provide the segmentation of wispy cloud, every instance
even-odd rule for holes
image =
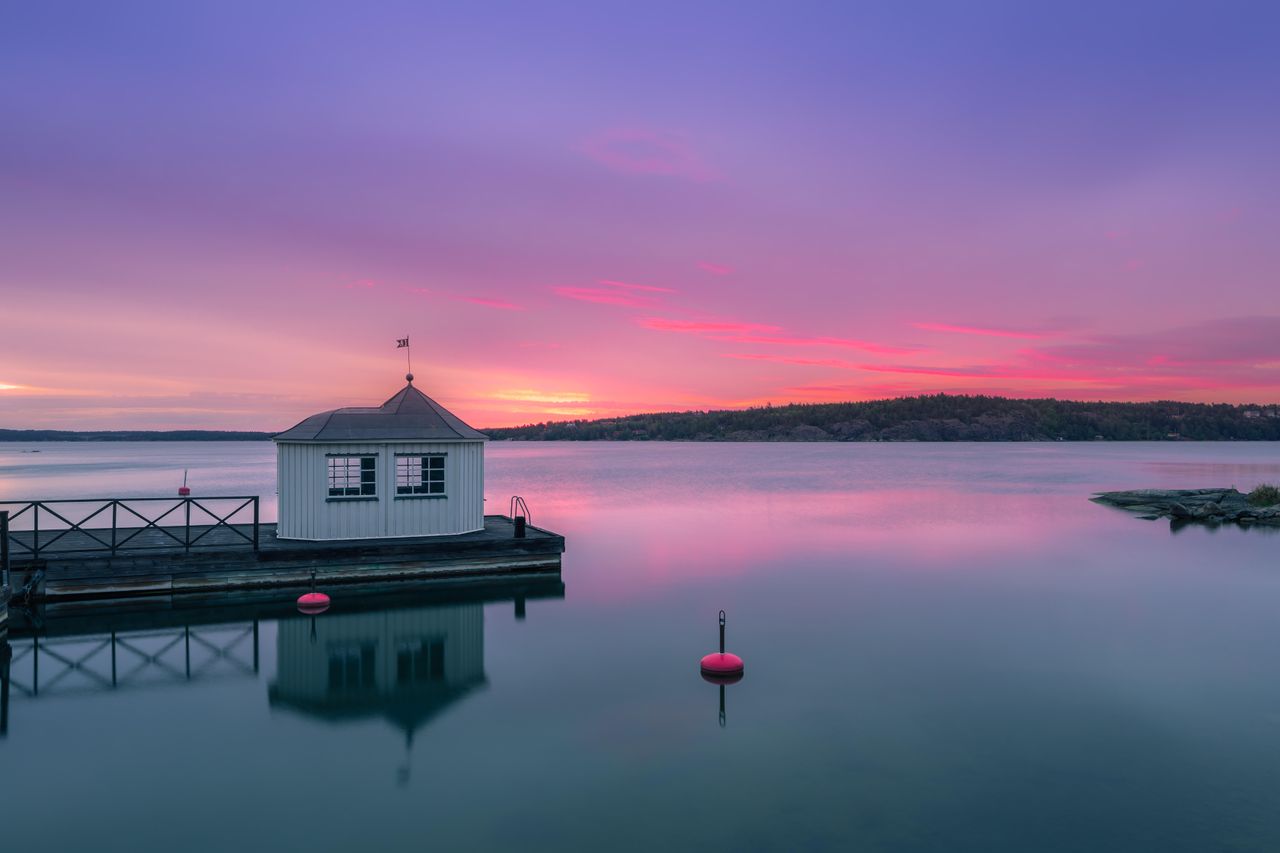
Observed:
[[[857,350],[874,354],[891,355],[908,354],[919,350],[856,339],[826,336],[803,336],[779,334],[784,329],[775,325],[736,321],[714,320],[687,321],[653,317],[647,317],[637,320],[641,326],[654,330],[695,334],[713,340],[725,342],[775,345],[791,347],[830,347]]]
[[[696,262],[696,267],[701,270],[717,276],[723,276],[728,275],[734,272],[733,268],[729,266],[705,261]]]
[[[501,299],[477,297],[457,296],[450,296],[449,298],[478,305],[505,310],[511,310],[520,311],[525,310],[523,306]]]
[[[589,403],[591,399],[590,393],[575,391],[546,391],[535,389],[507,389],[493,392],[490,397],[498,400],[555,405],[567,405]]]
[[[715,180],[718,176],[703,160],[682,134],[637,128],[616,128],[599,132],[584,141],[580,148],[588,157],[612,170],[623,173],[679,177],[701,182]]]
[[[772,344],[786,346],[795,346],[830,347],[852,349],[871,353],[889,355],[900,355],[918,352],[918,349],[887,345],[862,340],[833,337],[778,336],[762,335],[736,335],[717,339],[739,343]]]
[[[411,293],[426,296],[433,296],[454,301],[467,303],[495,309],[519,311],[525,311],[525,307],[501,298],[479,297],[459,294],[432,288],[406,287],[402,289]]]
[[[857,369],[858,366],[838,359],[818,359],[768,354],[724,353],[720,357],[743,360],[763,361],[795,365],[832,367],[842,369]]]
[[[1076,387],[1076,394],[1104,391],[1112,398],[1184,397],[1231,390],[1257,389],[1264,399],[1274,399],[1280,390],[1280,315],[1216,320],[1154,332],[1100,335],[1073,342],[1035,346],[1018,351],[1008,361],[962,365],[892,364],[860,364],[864,371],[995,383],[988,390],[1000,387],[1000,382],[1035,383],[1042,389],[1055,382],[1058,389]]]
[[[653,317],[647,317],[636,320],[642,327],[655,330],[703,335],[748,334],[759,332],[774,332],[782,330],[777,326],[745,322],[715,320],[711,321],[690,321]]]
[[[956,324],[925,322],[918,322],[911,324],[916,328],[927,331],[994,337],[1028,339],[1038,339],[1050,337],[1052,333],[1044,331],[1021,330]]]
[[[672,294],[679,292],[673,288],[651,285],[630,283],[616,280],[600,279],[597,283],[601,285],[609,286],[629,290]]]
[[[625,307],[643,307],[652,308],[658,304],[655,299],[615,288],[596,288],[565,286],[556,286],[551,289],[556,295],[577,301]]]

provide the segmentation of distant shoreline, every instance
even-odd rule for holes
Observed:
[[[650,413],[611,418],[551,422],[480,430],[494,441],[666,441],[693,442],[925,442],[1280,441],[1280,404],[1212,404],[1165,401],[1135,403],[1095,402],[939,394],[852,403],[794,404],[727,410]],[[263,431],[195,430],[28,430],[0,429],[0,441],[18,442],[225,441],[267,441],[275,434]]]
[[[151,441],[163,442],[178,441],[270,441],[273,432],[200,430],[165,430],[159,431],[139,430],[117,431],[110,430],[93,431],[25,430],[0,429],[0,442],[106,442]]]

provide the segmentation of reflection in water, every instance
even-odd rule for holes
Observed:
[[[258,624],[255,620],[243,623],[207,625],[184,624],[142,629],[104,630],[96,624],[66,633],[31,633],[24,637],[16,636],[8,650],[4,670],[6,687],[12,686],[20,696],[34,698],[72,695],[238,676],[255,677],[259,669]],[[11,674],[11,667],[18,667],[18,675]]]
[[[8,734],[10,692],[23,701],[69,696],[86,699],[127,689],[259,677],[261,623],[277,621],[277,671],[268,691],[269,704],[330,721],[383,717],[403,732],[408,753],[415,733],[447,706],[486,683],[484,664],[484,604],[496,601],[513,602],[517,619],[524,619],[526,598],[564,598],[564,585],[557,576],[530,580],[453,588],[425,585],[410,589],[345,590],[332,611],[317,617],[299,617],[291,599],[268,598],[234,606],[153,611],[144,606],[129,612],[120,604],[89,610],[19,611],[8,643],[0,640],[0,734]],[[401,769],[401,782],[408,782],[408,765]]]
[[[7,640],[0,639],[0,737],[7,737],[8,727],[10,680],[10,664],[12,656],[12,650]]]
[[[330,615],[317,619],[293,619],[279,624],[277,647],[278,676],[269,689],[270,706],[287,708],[330,721],[343,721],[382,716],[405,733],[406,762],[399,772],[400,784],[408,783],[413,735],[434,716],[485,683],[483,606],[478,603],[401,610]]]

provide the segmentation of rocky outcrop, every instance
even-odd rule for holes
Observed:
[[[1162,490],[1148,489],[1097,493],[1090,499],[1095,502],[1119,508],[1133,513],[1144,519],[1168,518],[1177,523],[1199,522],[1213,525],[1231,523],[1244,526],[1261,525],[1280,526],[1280,505],[1255,506],[1250,503],[1247,496],[1233,488]]]

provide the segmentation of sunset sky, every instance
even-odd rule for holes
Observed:
[[[644,411],[877,398],[938,391],[1084,399],[1280,402],[1280,4],[1219,2],[669,3],[52,3],[6,4],[0,33],[0,428],[284,428],[316,410],[379,403],[403,385],[402,336],[410,335],[418,385],[477,427]]]

